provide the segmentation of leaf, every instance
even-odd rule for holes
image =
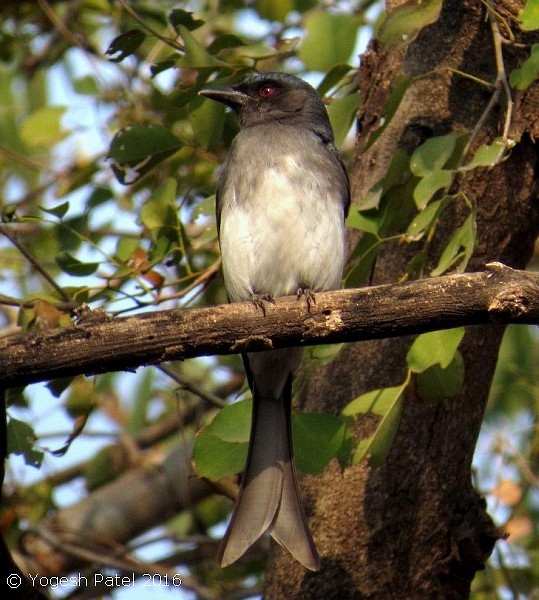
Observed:
[[[532,44],[530,55],[520,68],[514,70],[510,73],[509,82],[515,88],[519,90],[525,90],[536,80],[539,74],[539,44]]]
[[[132,125],[121,129],[114,137],[111,143],[107,157],[111,163],[111,167],[118,180],[124,184],[134,183],[155,166],[176,152],[182,145],[181,140],[165,127],[156,125]]]
[[[539,29],[539,0],[528,0],[525,6],[522,10],[519,16],[519,20],[521,21],[521,26],[523,30],[528,31]]]
[[[79,94],[84,95],[88,95],[93,96],[98,94],[100,89],[97,79],[91,75],[86,75],[86,76],[75,78],[73,81],[73,86],[75,91]]]
[[[306,16],[304,23],[306,35],[299,50],[299,58],[304,64],[307,70],[326,72],[333,68],[337,64],[348,62],[354,49],[358,30],[358,21],[351,15],[333,13],[325,10],[315,10]]]
[[[208,432],[204,431],[195,438],[193,453],[193,459],[197,475],[213,481],[216,481],[228,475],[236,474],[241,471],[244,467],[247,456],[248,444],[231,443],[227,443],[217,436]]]
[[[405,236],[408,241],[417,241],[421,239],[425,233],[437,219],[440,214],[449,202],[449,197],[444,197],[444,198],[431,202],[415,217],[408,227],[405,233]]]
[[[139,29],[132,29],[113,39],[105,53],[108,56],[110,61],[118,63],[136,52],[146,38],[146,34]]]
[[[54,397],[59,398],[63,392],[67,389],[74,379],[73,377],[65,377],[67,378],[56,379],[48,382],[46,386],[53,395]]]
[[[193,457],[197,474],[201,477],[205,477],[211,480],[217,480],[227,475],[238,473],[244,468],[248,447],[252,406],[251,399],[236,402],[222,409],[215,417],[211,423],[197,434],[194,445]]]
[[[294,8],[294,0],[256,0],[256,9],[261,18],[271,21],[277,21],[284,22],[286,17]]]
[[[358,414],[365,414],[370,413],[382,416],[386,414],[393,404],[398,396],[402,393],[404,388],[401,384],[400,386],[377,389],[361,395],[353,400],[342,410],[342,414],[346,416],[352,416]]]
[[[362,231],[373,234],[375,236],[379,237],[379,232],[383,215],[380,211],[375,210],[363,211],[358,211],[353,206],[346,220],[346,226]]]
[[[166,58],[155,63],[151,65],[150,70],[152,79],[158,75],[163,72],[176,66],[178,62],[182,55],[178,53],[173,53]]]
[[[345,63],[335,65],[331,68],[317,87],[317,91],[319,95],[323,96],[327,93],[341,81],[345,75],[353,69],[353,67]]]
[[[213,55],[217,54],[225,49],[235,48],[245,46],[248,44],[238,36],[234,34],[222,34],[215,37],[215,38],[207,48],[206,51]]]
[[[358,110],[359,104],[359,93],[353,93],[335,100],[326,108],[334,131],[336,145],[342,145],[351,128]]]
[[[211,67],[223,64],[211,55],[198,41],[184,25],[178,25],[178,30],[184,43],[185,51],[185,55],[178,60],[178,66],[196,68],[207,67]]]
[[[220,103],[207,100],[201,100],[198,98],[191,103],[191,109],[189,113],[189,119],[199,145],[206,150],[214,150],[222,138],[225,120],[225,106]]]
[[[406,3],[401,5],[389,14],[382,24],[378,33],[377,37],[384,46],[398,46],[407,44],[414,40],[415,38],[423,28],[437,21],[443,4],[442,0],[410,0]]]
[[[406,385],[375,390],[362,395],[351,402],[342,412],[346,415],[352,415],[360,413],[373,413],[382,417],[373,435],[361,441],[354,452],[353,464],[356,464],[368,457],[371,466],[378,466],[384,461],[390,449],[399,425],[404,401],[403,393]]]
[[[38,109],[30,114],[23,122],[20,129],[20,138],[26,145],[33,148],[37,146],[49,147],[66,137],[67,133],[61,129],[61,120],[66,111],[66,107],[58,106],[47,106]]]
[[[69,209],[69,202],[67,201],[63,203],[51,208],[40,207],[45,213],[51,214],[61,219],[62,219]]]
[[[404,74],[396,76],[392,84],[390,93],[383,112],[383,115],[380,119],[380,124],[378,128],[373,131],[370,135],[367,143],[365,149],[367,149],[379,138],[391,121],[397,110],[408,88],[413,81],[413,78]],[[400,152],[404,152],[405,151],[399,148]]]
[[[491,145],[483,145],[478,148],[469,164],[464,166],[459,170],[466,171],[479,167],[491,167],[498,163],[502,155],[506,148],[506,143],[502,137],[497,137]]]
[[[177,223],[177,210],[175,205],[175,201],[177,188],[177,183],[174,178],[168,177],[155,191],[150,200],[144,204],[140,212],[140,221],[149,231],[166,227],[175,227]]]
[[[316,361],[321,365],[330,363],[341,351],[345,345],[344,343],[337,343],[335,344],[322,344],[314,346],[308,346],[304,348],[304,354],[310,359]]]
[[[58,265],[64,272],[72,276],[81,277],[87,276],[93,274],[99,266],[99,263],[95,262],[90,262],[86,263],[82,262],[73,256],[67,251],[63,251],[56,256],[55,258]]]
[[[252,399],[245,399],[233,403],[220,410],[209,425],[204,429],[226,442],[235,443],[244,443],[248,442],[249,438],[252,408]]]
[[[439,365],[444,369],[448,367],[455,357],[459,345],[464,335],[465,330],[464,327],[450,329],[430,332],[419,335],[414,341],[407,354],[407,363],[410,370],[417,373],[421,373],[434,365]]]
[[[435,277],[440,275],[456,265],[456,270],[459,274],[464,271],[473,253],[475,247],[476,237],[475,206],[471,213],[462,226],[458,228],[450,239],[440,258],[439,262],[436,268],[431,271],[431,276]]]
[[[8,453],[23,456],[26,465],[36,468],[40,468],[43,460],[44,453],[35,449],[34,444],[37,438],[33,429],[28,423],[9,417],[7,425],[7,447]]]
[[[457,350],[453,359],[447,367],[443,368],[438,364],[433,365],[422,372],[418,373],[416,383],[418,395],[427,402],[437,402],[446,398],[451,398],[460,393],[464,379],[464,364],[461,353]]]
[[[442,169],[426,173],[419,181],[414,188],[413,196],[414,201],[418,209],[421,210],[425,208],[432,198],[439,190],[447,188],[450,186],[453,179],[453,171]]]
[[[180,25],[191,31],[195,30],[204,25],[205,21],[198,19],[193,18],[193,12],[187,11],[180,9],[173,9],[168,16],[168,20],[175,30],[178,31]]]
[[[413,174],[419,177],[423,177],[435,171],[438,171],[444,167],[449,159],[452,155],[455,148],[458,136],[454,133],[450,133],[446,135],[433,137],[428,139],[419,146],[413,153],[410,159],[410,169]]]
[[[327,465],[333,458],[337,457],[348,437],[348,428],[342,417],[321,413],[304,413],[292,415],[293,444],[297,468],[304,473],[315,474],[322,472]]]

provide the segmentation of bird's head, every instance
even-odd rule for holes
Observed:
[[[244,128],[265,123],[274,122],[305,127],[313,130],[327,141],[333,141],[333,136],[325,105],[316,92],[310,85],[299,78],[289,74],[281,73],[261,73],[253,76],[240,83],[230,87],[210,87],[202,89],[199,94],[227,105],[237,114],[241,127]]]

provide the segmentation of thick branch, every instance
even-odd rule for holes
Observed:
[[[494,323],[539,323],[539,276],[511,269],[494,262],[484,272],[441,277],[400,284],[319,293],[308,311],[305,302],[290,298],[280,298],[266,305],[265,314],[248,302],[204,308],[167,310],[114,319],[101,312],[81,311],[74,327],[13,336],[0,340],[1,385],[5,388],[62,377],[134,369],[139,366],[206,355],[227,354],[299,345],[311,345],[393,337],[458,326]]]

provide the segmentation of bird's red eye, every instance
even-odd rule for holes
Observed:
[[[259,90],[259,94],[260,96],[265,98],[269,97],[273,95],[275,91],[275,87],[268,85],[263,85]]]

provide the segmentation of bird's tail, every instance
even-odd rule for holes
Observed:
[[[293,457],[291,433],[291,396],[292,374],[288,374],[277,398],[261,395],[256,384],[256,378],[248,368],[248,374],[253,393],[253,411],[248,456],[233,514],[218,554],[218,560],[222,567],[230,564],[242,556],[266,531],[308,569],[317,570],[320,565],[320,559],[308,526],[301,502]]]

